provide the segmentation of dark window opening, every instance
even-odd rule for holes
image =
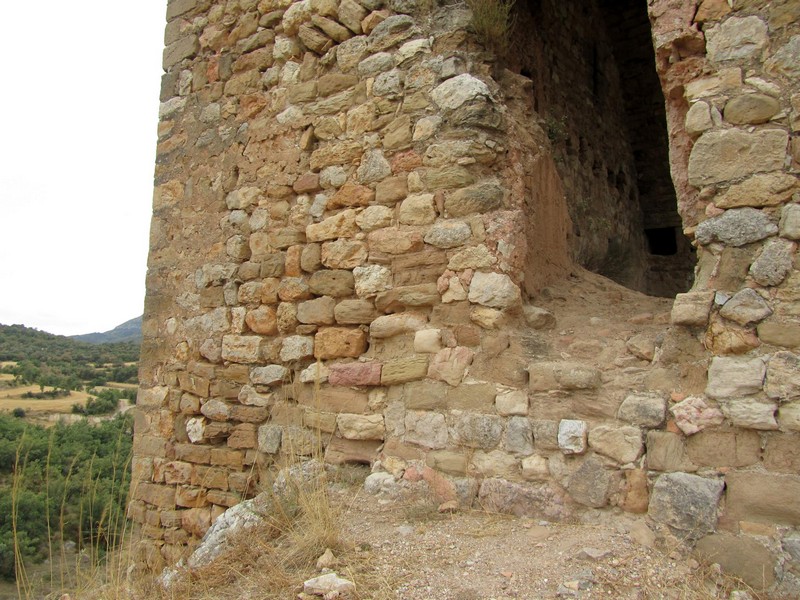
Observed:
[[[649,251],[651,255],[666,256],[675,256],[678,252],[678,248],[675,227],[667,227],[663,228],[653,228],[645,230]]]

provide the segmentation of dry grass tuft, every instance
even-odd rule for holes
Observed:
[[[508,49],[508,45],[515,22],[513,10],[516,0],[465,0],[472,13],[471,28],[486,48],[500,57],[504,56]]]

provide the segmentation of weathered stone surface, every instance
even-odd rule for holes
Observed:
[[[699,244],[707,245],[717,241],[727,245],[737,247],[761,240],[777,233],[778,229],[765,212],[749,207],[733,209],[727,211],[721,215],[702,222],[697,228],[695,236]]]
[[[775,582],[774,571],[775,557],[761,544],[751,537],[741,535],[737,536],[729,533],[716,533],[698,540],[695,549],[696,555],[705,562],[719,564],[725,572],[740,578],[748,585],[757,590],[763,590],[769,588]]]
[[[608,425],[599,425],[589,430],[588,442],[590,447],[599,453],[609,457],[622,464],[633,462],[641,455],[643,448],[641,431],[638,427],[628,426],[617,427]]]
[[[368,238],[370,249],[376,251],[394,255],[415,252],[423,249],[423,238],[419,232],[411,230],[404,230],[397,228],[384,228],[369,233]]]
[[[262,338],[258,336],[248,336],[226,335],[222,339],[222,358],[227,361],[238,363],[251,363],[258,362],[261,358],[261,352]]]
[[[306,237],[309,242],[313,242],[345,238],[354,236],[358,229],[355,221],[356,213],[354,209],[347,209],[318,223],[309,224],[306,228]]]
[[[392,274],[391,270],[384,266],[371,264],[354,268],[352,274],[354,281],[355,292],[361,298],[367,298],[375,295],[381,292],[391,289],[392,285]]]
[[[360,329],[339,327],[325,327],[316,333],[314,340],[314,356],[321,360],[349,357],[356,358],[366,351],[368,344],[366,332]]]
[[[549,475],[548,460],[544,456],[532,455],[522,459],[521,464],[521,473],[523,478],[529,481],[543,481],[549,479],[550,473]]]
[[[726,103],[723,112],[724,117],[728,122],[736,124],[757,124],[766,122],[780,110],[780,103],[774,98],[764,94],[754,93],[752,94],[743,94],[732,99]]]
[[[783,402],[800,400],[800,356],[789,351],[781,351],[775,353],[769,360],[766,375],[765,391],[770,398]]]
[[[776,322],[772,321],[759,324],[757,329],[759,338],[764,343],[790,348],[796,347],[800,347],[800,324],[796,323],[782,322]]]
[[[712,128],[713,122],[711,117],[709,105],[705,102],[700,101],[691,105],[686,115],[685,122],[685,128],[688,134],[692,136],[696,136]]]
[[[780,222],[780,233],[781,237],[793,240],[800,240],[800,204],[789,204],[783,207]]]
[[[352,363],[344,363],[331,365],[330,370],[329,379],[330,385],[349,386],[371,386],[380,385],[381,381],[381,364],[376,362],[356,362]]]
[[[600,508],[606,505],[610,496],[619,486],[622,474],[606,468],[602,460],[595,455],[588,457],[570,477],[567,486],[567,491],[574,500],[583,505],[595,508]]]
[[[721,402],[721,409],[726,418],[730,420],[733,425],[739,427],[762,430],[770,430],[779,429],[775,416],[777,405],[771,402],[747,398],[734,399]]]
[[[432,226],[424,238],[424,242],[439,248],[453,248],[462,245],[468,241],[472,235],[472,231],[470,227],[467,223],[459,221],[441,221]]]
[[[768,43],[768,36],[767,25],[755,15],[747,17],[732,17],[705,32],[707,42],[706,47],[709,60],[717,62],[758,57]]]
[[[800,504],[796,501],[800,494],[800,478],[796,475],[789,475],[753,472],[734,471],[727,474],[725,478],[727,489],[726,518],[733,522],[742,521],[771,524],[781,524],[793,526],[800,525]]]
[[[647,514],[657,522],[671,526],[692,537],[696,537],[714,531],[717,522],[718,504],[724,485],[722,480],[705,478],[685,473],[670,473],[659,476],[654,485]]]
[[[559,520],[570,517],[572,511],[566,498],[552,486],[546,483],[538,484],[521,484],[497,478],[488,478],[482,482],[478,495],[479,502],[486,510],[534,518]]]
[[[497,209],[502,206],[504,191],[501,186],[493,182],[484,182],[449,193],[445,201],[445,211],[448,217],[461,217],[476,213],[486,213]]]
[[[433,194],[421,194],[419,195],[411,195],[401,202],[398,215],[399,223],[407,225],[425,225],[432,224],[436,218],[436,211],[434,205],[434,198]]]
[[[352,295],[355,288],[354,277],[354,273],[348,270],[321,270],[312,274],[308,281],[309,290],[314,294],[319,296],[344,297]]]
[[[477,448],[485,450],[490,450],[496,447],[500,442],[503,430],[502,419],[496,416],[481,414],[462,413],[457,419],[455,426],[456,435],[460,444],[472,448]]]
[[[770,471],[793,474],[800,473],[800,438],[792,434],[787,434],[772,434],[768,436],[764,453],[764,466]]]
[[[760,130],[750,133],[737,129],[730,129],[721,131],[710,131],[703,134],[694,145],[689,160],[688,170],[690,184],[697,187],[737,179],[752,173],[781,170],[784,161],[788,139],[786,133],[781,130]]]
[[[527,305],[523,307],[526,324],[534,329],[541,330],[546,330],[555,327],[556,323],[556,319],[552,312],[536,306]]]
[[[789,199],[797,188],[797,177],[784,173],[768,173],[764,174],[756,174],[742,182],[730,186],[724,193],[717,195],[714,199],[714,203],[717,207],[725,209],[749,206],[754,207],[772,206],[777,205]]]
[[[384,156],[382,151],[378,150],[368,150],[365,154],[360,165],[357,170],[357,178],[360,183],[366,185],[379,181],[391,175],[391,166]]]
[[[439,329],[424,329],[416,332],[414,339],[414,351],[420,353],[425,353],[434,354],[438,352],[442,349],[441,332]]]
[[[691,396],[669,408],[675,418],[675,424],[684,434],[691,435],[700,431],[707,427],[721,424],[723,420],[723,413],[717,408],[708,406],[702,398]]]
[[[646,459],[647,468],[651,470],[670,472],[678,471],[689,472],[696,471],[698,467],[690,460],[682,436],[674,433],[661,431],[648,431],[646,439],[647,452]]]
[[[432,90],[431,96],[436,104],[441,108],[447,110],[454,110],[466,103],[482,97],[486,98],[490,98],[490,92],[486,84],[473,76],[465,73],[447,80]]]
[[[566,420],[559,421],[557,438],[558,442],[558,448],[565,454],[581,454],[585,452],[587,447],[588,426],[586,422],[578,420]]]
[[[721,399],[751,395],[757,393],[761,390],[766,372],[765,362],[760,358],[743,358],[713,357],[708,372],[708,383],[705,394],[714,399]]]
[[[428,324],[426,316],[416,313],[400,313],[378,317],[370,324],[370,336],[378,339],[387,338],[406,333],[412,333],[427,327]]]
[[[444,416],[440,413],[425,411],[410,411],[406,412],[404,420],[405,431],[404,438],[406,442],[415,444],[432,449],[443,448],[446,446],[448,437],[447,426]]]
[[[754,464],[759,461],[761,453],[761,438],[757,432],[746,430],[708,430],[692,436],[686,442],[687,453],[693,463],[700,466],[721,467],[742,467]]]
[[[476,272],[470,284],[469,298],[470,302],[493,308],[502,309],[511,307],[519,303],[521,298],[520,288],[506,275],[498,273],[490,273]]]
[[[351,269],[357,266],[363,265],[367,260],[368,254],[367,246],[364,242],[343,239],[323,243],[321,249],[321,261],[323,265],[331,269]]]
[[[368,37],[368,47],[370,51],[374,53],[386,50],[404,41],[413,35],[415,30],[413,19],[406,15],[394,15],[387,18],[375,27]]]
[[[800,76],[800,67],[797,66],[800,61],[800,35],[795,35],[790,38],[788,42],[779,48],[771,58],[766,63],[767,70],[770,72],[780,74],[788,78],[795,80]]]
[[[474,352],[468,348],[460,346],[452,348],[444,348],[435,354],[432,358],[427,372],[427,376],[432,379],[442,380],[453,386],[458,386],[461,382],[468,366],[472,363]]]
[[[671,322],[676,325],[693,326],[706,326],[714,297],[713,292],[703,291],[705,292],[690,292],[676,295],[671,314]]]
[[[472,476],[485,477],[495,477],[512,478],[517,475],[519,468],[517,461],[514,457],[505,452],[498,450],[487,452],[477,450],[472,452],[469,463],[467,473]]]
[[[250,330],[257,334],[266,335],[274,335],[278,333],[276,310],[268,306],[260,306],[259,308],[249,311],[245,317],[245,321]]]
[[[534,446],[533,435],[531,425],[528,419],[523,417],[511,417],[507,423],[505,434],[503,440],[503,446],[506,452],[519,455],[526,456],[532,454],[534,450]]]
[[[368,232],[391,225],[393,215],[393,211],[389,208],[385,206],[370,206],[360,213],[356,218],[356,223],[363,231]]]
[[[424,378],[428,370],[428,356],[411,355],[406,357],[391,360],[384,363],[382,368],[381,379],[381,385],[394,385]]]
[[[314,337],[296,335],[287,337],[283,341],[280,352],[281,361],[288,362],[309,358],[314,355]]]
[[[230,417],[230,407],[223,401],[216,399],[210,399],[201,406],[201,413],[213,421],[224,422]]]
[[[373,303],[366,300],[344,300],[336,304],[334,311],[334,316],[336,323],[344,325],[369,324],[378,316]]]
[[[330,596],[331,594],[344,595],[349,595],[355,591],[355,584],[348,580],[340,577],[335,573],[326,573],[326,574],[307,580],[303,584],[303,593],[318,596]]]
[[[742,85],[742,79],[741,70],[738,66],[729,68],[721,69],[713,76],[693,80],[687,83],[685,91],[685,96],[689,101],[693,101],[697,99],[725,93],[731,93],[739,90]]]
[[[513,390],[505,389],[496,394],[495,405],[497,413],[502,416],[509,416],[518,415],[523,416],[527,415],[529,406],[527,393],[523,390]]]
[[[297,307],[297,320],[301,323],[323,325],[334,324],[334,311],[335,301],[332,297],[326,296],[299,303]]]
[[[385,432],[383,415],[361,415],[344,413],[337,416],[337,426],[339,434],[345,439],[360,440],[383,440]]]
[[[567,362],[560,362],[558,363],[553,363],[553,372],[556,380],[561,388],[567,390],[594,389],[598,388],[601,384],[600,372],[598,370],[583,364]]]
[[[617,417],[621,419],[642,427],[657,428],[664,424],[666,413],[666,400],[661,394],[653,392],[643,392],[641,393],[635,393],[627,396],[620,406]]]
[[[720,311],[720,315],[741,325],[747,325],[758,322],[770,316],[773,312],[764,299],[753,289],[747,288],[738,292],[729,300],[725,303]]]
[[[766,243],[757,259],[753,263],[750,268],[750,274],[755,281],[764,286],[776,286],[781,284],[792,270],[796,245],[792,242],[780,239],[775,239]]]
[[[288,377],[288,369],[281,365],[265,365],[267,366],[255,367],[250,370],[250,380],[253,384],[266,385],[271,385],[283,382]]]
[[[375,305],[378,310],[384,312],[390,312],[398,310],[402,310],[407,307],[417,307],[432,306],[440,303],[440,296],[436,284],[430,283],[423,284],[397,287],[378,294],[375,301]]]

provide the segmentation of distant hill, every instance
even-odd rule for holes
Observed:
[[[101,344],[123,342],[133,342],[140,343],[142,338],[141,328],[142,326],[142,316],[140,316],[125,322],[109,331],[69,336],[75,340],[95,344]]]

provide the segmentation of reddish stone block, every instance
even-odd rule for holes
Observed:
[[[329,382],[331,385],[344,386],[371,386],[380,385],[381,379],[381,364],[376,362],[360,363],[353,363],[335,364],[330,366]]]

